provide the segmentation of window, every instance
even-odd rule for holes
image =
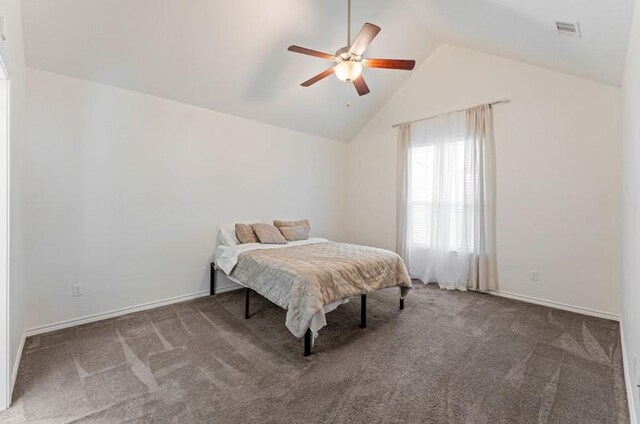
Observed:
[[[398,213],[397,243],[398,252],[407,263],[410,276],[426,282],[436,282],[443,288],[464,290],[468,288],[486,290],[496,288],[495,231],[495,163],[491,108],[487,104],[465,110],[439,115],[412,123],[406,123],[400,126],[398,137]]]
[[[435,244],[446,247],[449,251],[473,251],[473,243],[474,225],[473,212],[475,205],[475,187],[477,180],[476,168],[473,163],[474,157],[473,145],[466,142],[465,137],[461,136],[453,140],[442,143],[414,144],[411,149],[411,172],[409,178],[410,225],[411,243],[418,246],[428,248]],[[436,234],[435,227],[440,229]]]

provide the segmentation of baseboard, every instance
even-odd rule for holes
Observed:
[[[635,406],[634,386],[634,382],[630,371],[630,367],[625,344],[624,329],[623,323],[621,321],[620,326],[621,345],[623,364],[623,369],[627,395],[630,419],[632,424],[638,423],[636,411]]]
[[[518,300],[525,302],[541,305],[586,315],[617,321],[621,321],[621,316],[592,309],[556,302],[524,295],[516,294],[498,290],[496,291],[489,291],[488,293],[493,295]]]
[[[210,295],[210,291],[208,290],[194,293],[167,298],[162,300],[154,301],[129,307],[119,309],[95,314],[51,324],[43,325],[29,329],[25,332],[27,337],[48,332],[62,329],[74,326],[93,322],[116,317],[126,314],[150,309],[197,298]],[[225,290],[230,292],[230,289]]]
[[[216,287],[216,294],[219,294],[234,291],[239,290],[243,288],[241,285],[230,282],[230,284],[225,285]]]
[[[198,292],[164,299],[101,313],[95,314],[51,324],[43,325],[26,330],[23,340],[27,337],[62,329],[74,326],[116,317],[134,312],[142,311],[171,304],[185,301],[210,295],[210,290]],[[230,283],[216,288],[216,294],[228,292],[240,289],[242,287],[234,283]]]
[[[17,379],[18,371],[19,366],[23,351],[27,335],[23,332],[14,363],[13,372],[12,372],[10,389],[9,398],[9,407],[11,402],[14,388]]]

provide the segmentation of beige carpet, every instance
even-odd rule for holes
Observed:
[[[417,284],[402,312],[398,310],[396,289],[368,296],[368,329],[359,329],[359,300],[354,300],[328,315],[329,325],[322,331],[310,358],[302,357],[302,341],[292,337],[284,325],[285,312],[253,294],[251,319],[243,320],[243,292],[233,292],[28,338],[20,366],[13,406],[0,415],[0,422],[177,423],[618,423],[629,423],[622,371],[618,324],[608,321],[476,293],[449,292]]]

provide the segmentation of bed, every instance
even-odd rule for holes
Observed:
[[[285,325],[295,337],[304,338],[304,355],[309,356],[312,344],[321,328],[326,325],[326,314],[355,297],[361,296],[361,327],[366,327],[366,295],[378,290],[391,287],[399,287],[400,310],[404,308],[404,299],[411,287],[411,282],[402,259],[396,254],[387,250],[350,244],[333,242],[320,238],[311,238],[281,245],[250,243],[231,246],[218,246],[211,268],[211,294],[215,294],[215,275],[217,270],[224,272],[230,280],[245,287],[245,318],[249,318],[249,302],[251,290],[259,294],[287,311]]]

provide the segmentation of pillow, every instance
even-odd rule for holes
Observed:
[[[279,230],[287,241],[292,241],[305,240],[309,238],[309,231],[305,227],[301,225],[291,226],[278,227]]]
[[[273,220],[273,225],[279,228],[284,227],[298,226],[302,226],[308,231],[306,232],[310,232],[311,227],[310,226],[310,221],[307,219],[302,219],[304,220],[292,221]]]
[[[302,219],[304,220],[293,221],[289,221],[273,220],[274,224],[282,233],[286,240],[290,241],[305,240],[309,238],[310,228],[310,223],[308,219]]]
[[[224,224],[218,227],[218,240],[220,244],[227,246],[234,246],[240,243],[236,236],[235,229],[235,224]]]
[[[245,224],[235,224],[235,234],[238,239],[240,243],[244,244],[249,243],[255,243],[259,242],[258,238],[251,225]]]
[[[276,227],[270,224],[259,223],[257,224],[252,224],[251,228],[252,227],[260,242],[264,244],[286,244],[287,241]]]

